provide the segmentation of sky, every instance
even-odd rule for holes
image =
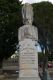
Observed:
[[[53,0],[21,0],[19,0],[24,2],[22,3],[35,3],[43,1],[48,1],[52,3],[53,3]]]

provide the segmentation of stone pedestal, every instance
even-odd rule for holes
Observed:
[[[22,41],[20,41],[19,45],[20,43],[20,52],[18,53],[20,53],[19,57],[20,55],[19,60],[19,69],[20,69],[19,73],[19,77],[38,77],[38,57],[37,50],[35,46],[35,41],[33,41],[30,39],[25,39]]]
[[[19,30],[19,46],[20,44],[19,51],[19,79],[24,80],[41,80],[39,79],[38,70],[38,59],[37,46],[38,35],[37,32],[37,28],[34,28],[34,26],[32,27],[29,25],[26,25],[22,26]],[[34,33],[32,32],[35,31]],[[29,28],[29,29],[28,30],[28,28]],[[26,33],[27,33],[27,34],[26,35]],[[21,37],[22,37],[22,38],[21,39]]]
[[[24,40],[19,42],[20,47],[19,54],[20,52],[19,57],[19,80],[40,80],[38,73],[38,58],[37,47],[34,45],[36,44],[37,46],[37,42],[35,43],[35,41],[32,41],[34,40],[27,38],[29,39],[25,38]]]

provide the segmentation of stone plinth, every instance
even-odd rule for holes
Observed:
[[[25,39],[19,43],[20,45],[20,50],[19,53],[20,53],[19,57],[20,55],[19,60],[19,69],[20,69],[19,73],[19,77],[38,77],[38,57],[37,50],[35,46],[35,41],[32,41],[32,39]]]

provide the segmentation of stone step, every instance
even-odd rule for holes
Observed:
[[[19,78],[16,80],[42,80],[38,77],[34,77],[36,78]]]

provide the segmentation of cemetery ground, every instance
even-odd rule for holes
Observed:
[[[18,76],[19,76],[19,72],[14,71],[16,72],[14,74],[13,71],[5,71],[5,74],[4,71],[1,75],[0,73],[0,80],[17,80]],[[51,80],[53,80],[53,68],[48,68],[48,71],[51,78]],[[39,70],[40,74],[42,71],[42,69],[40,67]]]

